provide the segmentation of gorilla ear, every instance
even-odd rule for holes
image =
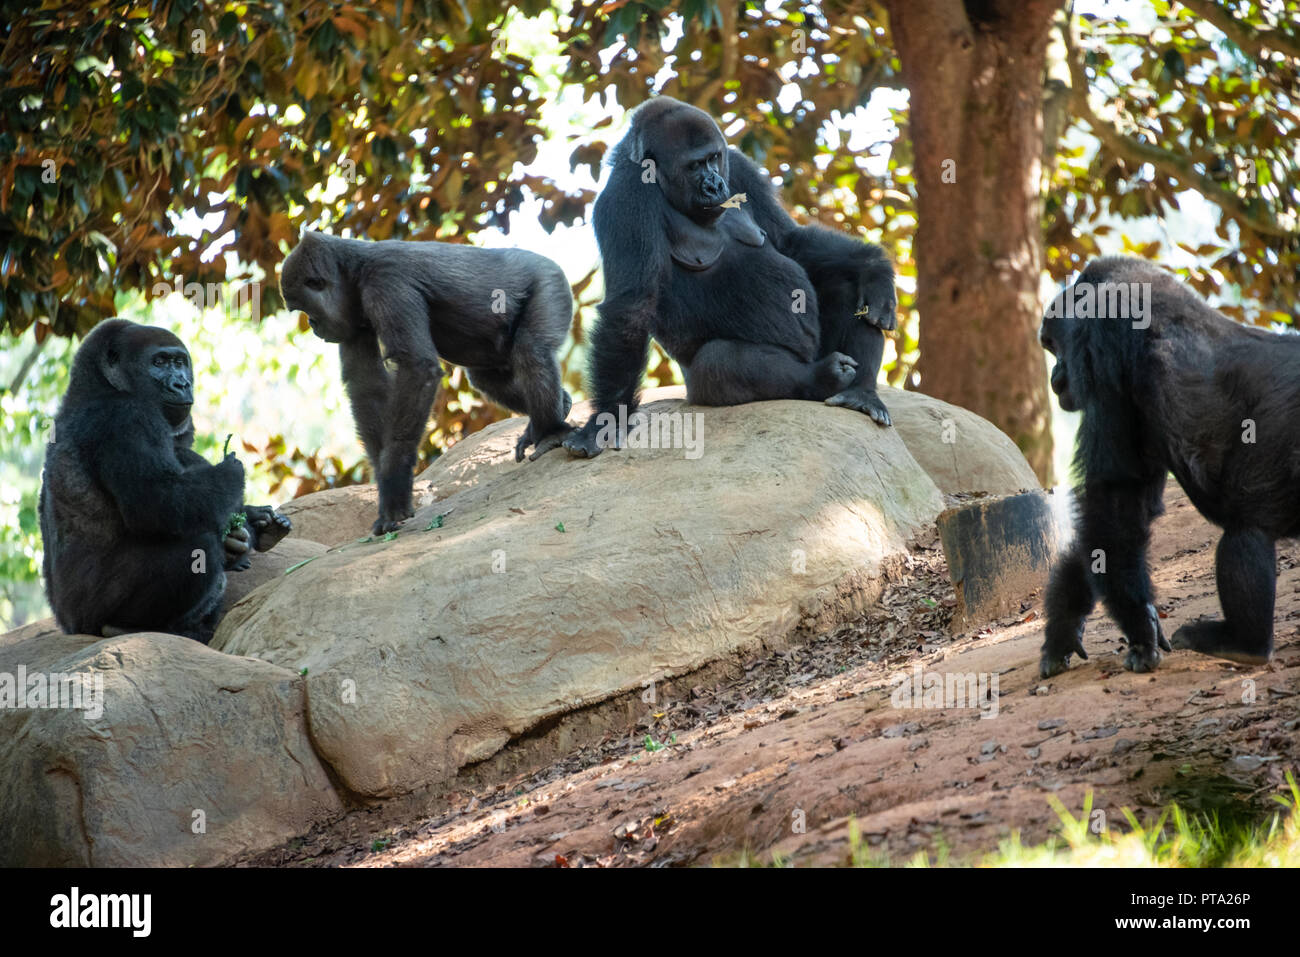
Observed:
[[[628,156],[631,161],[638,165],[644,162],[646,151],[644,131],[638,128],[629,139],[628,148]]]
[[[122,365],[120,352],[115,341],[102,354],[100,360],[100,369],[104,377],[112,387],[121,392],[131,392],[130,381]]]

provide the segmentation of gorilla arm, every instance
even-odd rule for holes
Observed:
[[[666,202],[656,184],[640,182],[640,166],[624,160],[611,173],[610,183],[596,200],[593,217],[598,235],[606,292],[591,339],[590,379],[593,396],[593,414],[584,426],[569,433],[563,444],[572,454],[591,458],[603,451],[598,439],[602,412],[616,415],[620,405],[626,406],[629,416],[639,402],[639,388],[649,354],[649,340],[655,323],[659,294],[670,261],[663,214]]]
[[[799,226],[778,202],[772,184],[755,164],[734,148],[729,153],[730,181],[733,192],[747,194],[746,206],[758,225],[766,231],[777,249],[803,267],[818,290],[819,306],[824,309],[849,309],[872,326],[887,331],[896,329],[896,300],[894,271],[891,263],[879,247],[842,233],[815,225]]]
[[[366,284],[362,296],[363,313],[374,333],[363,330],[340,346],[345,383],[351,401],[357,427],[377,475],[380,514],[371,531],[378,536],[394,530],[414,513],[412,490],[418,446],[427,424],[440,380],[439,358],[429,329],[427,305],[409,282],[386,283],[377,277]],[[379,350],[381,341],[387,356],[397,365],[396,375],[390,378]]]
[[[181,462],[172,446],[172,437],[155,417],[145,417],[133,403],[108,403],[90,414],[107,426],[111,421],[114,427],[100,433],[110,437],[99,447],[97,477],[114,500],[128,529],[135,534],[152,537],[181,537],[196,531],[219,533],[243,501],[244,469],[232,452],[216,467],[191,452],[202,464]]]

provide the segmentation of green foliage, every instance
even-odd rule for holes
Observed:
[[[1107,17],[1077,18],[1077,34],[1068,52],[1073,84],[1073,111],[1100,140],[1100,148],[1090,154],[1080,146],[1064,147],[1045,205],[1049,271],[1062,280],[1098,252],[1097,238],[1110,231],[1094,219],[1108,214],[1129,221],[1178,213],[1181,192],[1192,189],[1218,208],[1212,236],[1173,236],[1124,245],[1135,254],[1169,262],[1179,251],[1206,264],[1187,271],[1188,279],[1204,293],[1217,292],[1222,281],[1235,285],[1246,305],[1223,310],[1236,318],[1262,323],[1293,322],[1300,291],[1300,166],[1297,63],[1300,59],[1300,4],[1236,2],[1231,13],[1213,0],[1184,4],[1153,0],[1154,24]]]
[[[204,0],[156,0],[131,6],[99,1],[71,5],[7,3],[0,47],[0,327],[18,333],[37,321],[61,334],[82,333],[116,311],[114,295],[125,288],[151,292],[157,282],[224,282],[229,260],[211,253],[224,244],[246,275],[270,277],[303,223],[327,224],[375,239],[407,237],[457,239],[485,225],[505,228],[524,197],[522,182],[511,173],[536,155],[541,105],[530,62],[497,49],[494,40],[509,8],[480,0],[447,6],[425,2],[317,3],[310,0],[234,4]],[[559,205],[558,223],[579,215],[589,197],[567,197],[544,178],[528,177],[528,188]],[[280,308],[278,288],[269,282],[261,292],[264,310]]]
[[[41,465],[59,397],[66,388],[72,344],[52,339],[38,346],[30,333],[0,351],[0,435],[4,435],[0,464],[0,630],[26,622],[47,612],[39,578],[41,552],[37,506]],[[19,382],[17,391],[9,388]]]

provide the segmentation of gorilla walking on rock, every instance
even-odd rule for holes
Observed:
[[[181,340],[166,330],[114,319],[101,323],[86,338],[77,353],[46,456],[39,506],[46,594],[60,627],[67,633],[99,634],[147,630],[180,634],[206,643],[213,635],[226,583],[225,571],[249,568],[248,549],[268,550],[291,530],[289,519],[270,508],[243,505],[244,469],[232,452],[214,467],[192,449],[193,374],[189,354]]]
[[[594,220],[606,290],[591,339],[590,384],[596,411],[585,426],[564,438],[565,447],[580,457],[598,455],[608,440],[601,432],[622,405],[634,410],[652,336],[683,369],[689,401],[706,405],[728,405],[772,399],[809,399],[857,409],[884,427],[892,422],[875,388],[886,331],[896,327],[893,267],[879,247],[819,226],[798,226],[780,205],[770,181],[749,159],[727,145],[713,117],[692,106],[661,95],[633,111],[630,130],[611,152],[609,180],[595,203]]]
[[[557,447],[571,428],[565,422],[572,400],[563,388],[556,354],[574,317],[570,286],[559,265],[527,250],[483,248],[430,241],[362,241],[307,231],[281,267],[281,286],[286,307],[305,311],[317,337],[339,345],[343,377],[357,429],[377,477],[380,513],[371,530],[377,535],[393,531],[413,513],[413,469],[441,376],[440,359],[464,366],[474,387],[501,405],[528,415],[530,421],[515,449],[518,462],[532,445],[531,460]]]

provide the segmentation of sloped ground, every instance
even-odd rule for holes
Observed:
[[[1040,592],[1025,603],[1023,612],[970,635],[947,637],[953,599],[938,542],[921,542],[873,611],[860,621],[795,648],[735,666],[730,675],[654,689],[654,703],[635,702],[641,718],[609,732],[604,742],[497,785],[470,786],[423,800],[354,811],[336,824],[242,863],[297,866],[653,866],[725,863],[748,851],[764,861],[775,851],[804,866],[845,863],[851,815],[870,850],[899,863],[921,850],[961,860],[988,850],[1018,828],[1026,844],[1043,841],[1060,826],[1048,796],[1052,794],[1077,816],[1089,789],[1111,828],[1125,827],[1121,807],[1146,818],[1171,801],[1224,815],[1262,816],[1287,769],[1300,768],[1300,575],[1296,542],[1280,543],[1276,655],[1268,667],[1247,668],[1178,651],[1154,675],[1123,672],[1120,634],[1102,611],[1092,616],[1085,641],[1092,658],[1046,683],[1036,677],[1042,630]],[[1217,532],[1173,489],[1151,549],[1166,632],[1199,615],[1218,613],[1212,564]],[[899,708],[890,695],[918,664],[925,671],[996,677],[996,707]]]

